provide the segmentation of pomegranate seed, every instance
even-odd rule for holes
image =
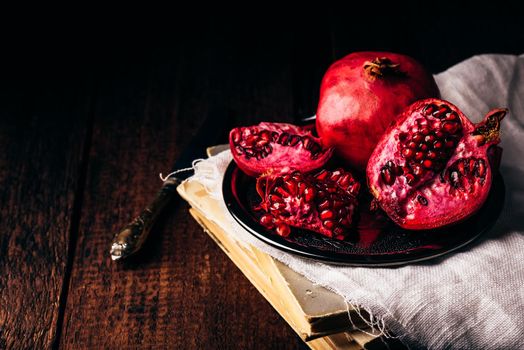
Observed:
[[[306,190],[307,186],[305,183],[301,182],[299,182],[298,185],[298,193],[301,195],[303,195],[305,190]],[[297,182],[298,180],[298,179],[294,177],[293,177]]]
[[[463,160],[460,160],[456,165],[458,171],[463,175],[465,175],[466,174],[465,165]]]
[[[330,202],[328,200],[324,200],[324,201],[320,203],[318,207],[320,211],[326,210],[326,209],[330,208]]]
[[[337,192],[337,188],[333,185],[331,185],[328,187],[327,188],[328,193],[335,193]]]
[[[334,209],[338,209],[342,207],[344,204],[345,203],[339,200],[334,200],[333,203],[333,207]]]
[[[427,116],[431,115],[436,109],[438,107],[434,106],[436,105],[430,104],[423,108],[423,113]]]
[[[407,184],[411,185],[412,184],[415,182],[415,177],[411,174],[406,174],[405,176]]]
[[[441,149],[443,147],[443,143],[441,141],[437,141],[433,144],[433,148],[436,149]]]
[[[476,174],[476,175],[480,177],[484,177],[486,170],[486,169],[485,165],[484,160],[480,159],[477,161]]]
[[[244,153],[244,149],[240,146],[236,146],[235,149],[238,155],[242,155]]]
[[[425,142],[428,143],[433,143],[433,142],[435,139],[436,138],[432,135],[427,135],[424,139]]]
[[[452,139],[447,139],[445,143],[445,147],[449,149],[453,148],[455,145],[455,141]]]
[[[350,185],[351,178],[349,174],[345,174],[340,178],[338,182],[341,187],[345,189]]]
[[[423,159],[424,157],[424,153],[422,152],[416,152],[415,155],[415,159],[419,161]]]
[[[265,139],[261,138],[256,142],[256,146],[259,148],[263,148],[268,142],[269,144],[269,141]]]
[[[422,177],[424,175],[425,171],[420,165],[416,165],[416,163],[413,167],[413,174],[418,177]]]
[[[294,146],[299,143],[299,142],[301,139],[301,137],[297,135],[293,135],[293,137],[292,135],[289,141],[289,145],[291,146]]]
[[[441,122],[437,120],[438,121],[435,121],[432,125],[434,129],[440,129],[441,127]]]
[[[333,218],[334,215],[332,211],[330,210],[325,210],[320,213],[320,218],[324,220]]]
[[[414,154],[413,150],[408,148],[404,148],[402,152],[402,154],[405,158],[410,159],[414,156]]]
[[[246,144],[250,145],[248,146],[252,146],[257,142],[258,138],[258,135],[254,134],[253,135],[249,135],[246,139]]]
[[[458,115],[454,112],[449,113],[446,117],[445,120],[450,121],[458,120],[459,119]]]
[[[440,119],[444,117],[445,114],[448,110],[449,109],[445,106],[441,106],[437,111],[433,113],[433,116]]]
[[[359,182],[355,182],[354,185],[349,188],[348,188],[347,192],[352,195],[357,196],[360,190],[360,184]]]
[[[444,137],[444,133],[440,130],[438,130],[435,132],[435,136],[438,138],[440,138]]]
[[[417,144],[414,142],[412,141],[408,143],[407,146],[408,148],[415,149],[417,148]]]
[[[315,196],[315,192],[314,188],[310,187],[307,187],[304,191],[305,200],[308,202],[312,201],[313,200]]]
[[[264,226],[268,228],[272,228],[274,226],[273,219],[274,219],[272,215],[268,214],[264,214],[260,219],[260,223]]]
[[[326,220],[323,222],[323,226],[327,228],[328,229],[332,229],[334,225],[334,222],[331,220]]]
[[[239,130],[238,129],[234,129],[232,137],[234,143],[236,144],[240,142],[241,138],[241,134]]]
[[[435,152],[431,151],[430,151],[427,153],[427,157],[431,159],[436,159],[437,155]]]
[[[389,168],[385,167],[383,169],[382,167],[381,174],[382,180],[383,180],[385,184],[389,185],[393,184],[395,180],[395,176],[394,176]]]
[[[338,226],[333,230],[333,231],[335,235],[343,235],[345,231],[342,227]]]
[[[425,144],[423,143],[419,145],[419,149],[423,151],[426,151],[428,148],[429,147]]]
[[[420,131],[421,134],[425,136],[429,134],[429,129],[427,127],[423,127]]]
[[[445,122],[442,126],[442,130],[447,133],[450,134],[454,134],[457,132],[459,125],[458,123],[452,122]]]
[[[472,158],[471,158],[469,160],[469,170],[472,174],[473,173],[476,165],[476,159]]]
[[[264,140],[269,141],[271,140],[271,135],[269,131],[267,130],[263,130],[260,134],[260,138]]]
[[[288,225],[281,223],[283,224],[279,224],[276,229],[277,234],[278,234],[283,237],[285,237],[289,236],[290,232],[290,229]]]
[[[414,141],[412,142],[418,143],[422,141],[424,137],[423,136],[423,135],[418,133],[414,135],[412,139]]]
[[[347,218],[342,218],[339,220],[339,224],[343,226],[348,227],[350,224]]]
[[[298,187],[297,189],[297,184],[293,181],[287,180],[289,181],[285,181],[284,183],[286,187],[286,188],[291,195],[296,195],[297,193]]]
[[[320,181],[324,181],[330,174],[330,172],[326,170],[322,170],[321,172],[316,175],[316,179]]]
[[[427,159],[425,159],[422,164],[425,168],[430,169],[433,167],[433,162],[431,160]]]
[[[336,181],[340,178],[341,174],[341,170],[340,169],[336,169],[338,170],[333,171],[330,178],[332,179],[330,180]]]
[[[312,140],[308,137],[303,137],[303,146],[305,149],[309,149],[310,145],[311,147]]]
[[[286,145],[288,139],[290,135],[287,133],[285,132],[281,134],[278,140],[278,143],[282,145]]]
[[[283,202],[283,199],[279,196],[275,194],[271,194],[269,197],[270,201],[275,202]]]
[[[273,190],[282,196],[283,197],[289,197],[290,195],[289,193],[282,188],[281,187],[277,187]]]

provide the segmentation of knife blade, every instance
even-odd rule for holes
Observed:
[[[206,158],[206,147],[219,143],[222,137],[226,141],[227,132],[229,129],[229,113],[223,108],[218,108],[209,112],[196,134],[175,162],[171,173],[177,172],[166,179],[154,198],[146,208],[135,218],[121,230],[114,235],[111,245],[110,253],[112,260],[121,260],[137,252],[144,244],[157,217],[167,205],[176,195],[176,187],[193,174],[193,170],[178,172],[175,171],[182,169],[192,169],[193,160],[201,158]]]

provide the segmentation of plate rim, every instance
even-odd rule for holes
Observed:
[[[273,233],[271,236],[258,231],[267,231],[261,224],[249,217],[252,225],[258,228],[258,230],[247,224],[240,213],[246,211],[243,207],[236,199],[233,193],[231,183],[233,179],[233,172],[237,171],[241,171],[232,159],[227,167],[222,180],[222,191],[223,199],[228,210],[231,215],[240,226],[258,239],[269,245],[285,252],[315,261],[339,265],[358,267],[392,267],[403,266],[438,258],[458,250],[470,244],[492,228],[498,220],[503,209],[505,198],[505,185],[502,176],[498,170],[493,178],[492,186],[488,199],[492,196],[492,189],[496,186],[500,187],[498,194],[493,194],[497,211],[495,219],[488,221],[484,227],[474,234],[470,235],[467,239],[454,246],[427,255],[412,253],[407,252],[398,258],[395,254],[377,254],[365,256],[366,255],[331,253],[329,254],[314,247],[304,247],[290,241]],[[378,256],[391,258],[390,261],[374,261]],[[476,216],[472,216],[469,220]]]

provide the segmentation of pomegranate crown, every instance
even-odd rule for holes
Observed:
[[[407,75],[406,73],[400,70],[400,64],[394,62],[387,57],[380,57],[382,58],[377,57],[371,61],[365,61],[363,68],[367,71],[370,76],[377,78],[383,78],[387,76],[396,76],[403,77]]]
[[[477,140],[479,146],[486,144],[495,144],[500,142],[500,122],[505,116],[508,112],[508,109],[504,108],[490,110],[482,122],[477,126],[473,132],[473,134]]]

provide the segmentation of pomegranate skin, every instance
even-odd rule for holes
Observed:
[[[428,73],[420,63],[405,55],[386,52],[357,52],[348,55],[331,65],[324,76],[321,85],[319,103],[317,111],[316,126],[319,135],[327,145],[335,148],[335,153],[357,171],[364,172],[369,158],[379,139],[398,114],[406,107],[417,100],[432,97],[439,97],[440,93],[432,75]]]
[[[497,145],[500,141],[499,134],[500,122],[507,113],[507,109],[496,109],[489,112],[481,123],[474,124],[455,106],[447,101],[436,99],[427,99],[416,102],[407,108],[390,127],[379,141],[369,160],[367,168],[367,180],[370,191],[380,206],[395,223],[403,228],[413,230],[423,230],[439,228],[458,223],[468,218],[480,209],[488,197],[494,172],[500,159],[501,150]]]

